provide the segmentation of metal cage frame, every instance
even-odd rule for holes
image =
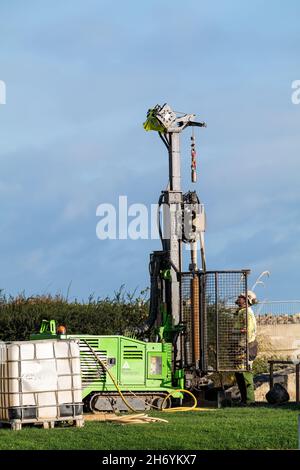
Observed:
[[[204,372],[241,372],[250,370],[248,340],[248,306],[239,310],[235,303],[238,296],[248,290],[247,278],[250,271],[242,268],[242,270],[224,270],[200,272],[185,272],[180,274],[180,320],[184,327],[182,338],[183,364],[185,368],[195,368]]]

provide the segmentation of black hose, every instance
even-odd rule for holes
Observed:
[[[150,298],[149,315],[147,319],[142,326],[134,328],[134,334],[141,335],[149,331],[153,326],[156,320],[159,308],[159,289],[158,285],[160,273],[160,264],[158,259],[154,256],[152,260],[150,261],[149,266],[149,270],[151,282],[150,293]]]
[[[165,136],[163,136],[161,132],[159,132],[159,136],[163,142],[169,152],[169,150],[170,146]]]
[[[160,212],[160,208],[163,202],[165,194],[161,194],[158,201],[158,227],[160,239],[162,245],[163,251],[166,251],[166,243],[163,237],[161,223]]]

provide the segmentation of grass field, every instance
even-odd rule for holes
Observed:
[[[248,449],[297,449],[297,422],[300,408],[290,405],[285,407],[275,408],[262,407],[252,408],[228,408],[212,411],[163,414],[151,413],[167,419],[169,423],[156,423],[125,426],[110,423],[96,422],[86,422],[84,428],[57,428],[49,430],[45,430],[38,427],[24,427],[22,431],[13,432],[5,428],[0,429],[0,450],[27,449],[41,450],[46,449],[91,449],[114,450],[133,449],[156,450]]]

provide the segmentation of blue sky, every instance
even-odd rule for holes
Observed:
[[[2,0],[0,7],[0,77],[7,85],[7,104],[0,106],[0,186],[1,208],[0,233],[0,287],[12,295],[24,290],[28,294],[66,292],[70,283],[70,297],[87,298],[90,293],[101,296],[109,295],[123,283],[128,290],[145,288],[148,284],[148,261],[150,251],[160,249],[158,241],[133,240],[101,241],[96,238],[96,207],[102,202],[115,203],[120,195],[128,195],[129,203],[155,203],[167,177],[167,161],[164,147],[155,133],[145,133],[142,126],[147,109],[157,103],[167,102],[176,110],[196,113],[199,119],[208,121],[208,129],[197,132],[199,178],[196,188],[206,208],[208,225],[206,235],[207,262],[210,269],[251,268],[253,281],[260,272],[267,269],[272,272],[266,286],[257,290],[259,297],[274,299],[299,299],[300,225],[299,153],[300,145],[300,107],[291,102],[291,82],[300,78],[299,22],[300,6],[298,1],[187,1],[68,1]],[[182,150],[185,168],[184,190],[189,189],[189,132],[183,137]]]

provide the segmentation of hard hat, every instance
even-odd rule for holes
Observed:
[[[66,333],[66,327],[63,325],[59,325],[57,328],[57,334],[61,335],[65,335]]]
[[[257,297],[255,293],[253,291],[249,290],[247,292],[247,297],[248,303],[249,305],[253,305],[253,304],[257,303]],[[244,297],[246,300],[246,294],[244,293],[242,293],[238,296],[240,297]]]

